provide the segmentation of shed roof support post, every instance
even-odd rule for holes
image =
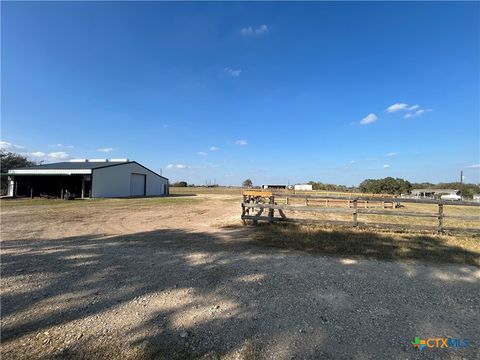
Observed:
[[[85,196],[85,177],[82,177],[82,181],[81,196],[82,200]]]

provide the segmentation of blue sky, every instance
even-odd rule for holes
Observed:
[[[170,178],[201,184],[209,180],[222,184],[237,185],[247,177],[255,183],[299,183],[311,180],[354,185],[366,178],[401,177],[413,181],[456,181],[463,169],[466,181],[480,183],[480,72],[479,3],[416,2],[314,3],[157,3],[96,2],[48,3],[2,2],[1,137],[3,148],[27,154],[36,160],[55,161],[71,158],[132,158]]]

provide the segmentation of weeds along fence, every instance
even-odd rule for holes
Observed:
[[[357,228],[377,228],[428,231],[435,231],[439,233],[452,232],[466,232],[480,234],[480,203],[460,201],[453,201],[381,197],[358,197],[311,195],[287,195],[264,191],[244,191],[243,197],[241,218],[245,225],[247,220],[251,220],[255,224],[262,220],[271,223],[279,222],[288,223],[320,224],[350,226]],[[290,215],[297,212],[316,214],[340,215],[350,217],[348,221],[343,219],[339,220],[307,218],[298,218]],[[397,211],[405,204],[425,204],[434,205],[427,208],[437,211],[432,212],[418,211]],[[453,215],[445,213],[445,208],[451,206],[462,209],[476,207],[474,215],[463,214]],[[395,223],[387,223],[371,221],[360,221],[376,215],[378,217],[395,217]],[[452,219],[458,222],[469,222],[468,226],[455,227],[445,226],[445,219]],[[420,219],[432,219],[432,225],[423,225],[413,224]]]

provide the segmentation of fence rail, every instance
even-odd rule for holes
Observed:
[[[470,232],[480,234],[480,228],[458,227],[448,227],[444,225],[444,219],[454,219],[480,222],[480,215],[445,215],[444,206],[469,206],[480,207],[480,203],[460,201],[431,200],[421,199],[397,198],[362,197],[349,197],[329,196],[280,194],[257,192],[250,192],[243,195],[241,220],[252,220],[255,225],[258,221],[277,222],[311,223],[350,226],[360,228],[372,228],[427,230],[433,230],[439,233],[450,232]],[[407,211],[378,210],[358,207],[359,201],[381,202],[383,207],[385,202],[396,204],[405,203],[411,203],[437,205],[438,210],[434,213]],[[437,219],[436,226],[386,223],[362,222],[357,219],[359,215],[368,216],[372,215],[425,218]],[[285,216],[286,211],[323,213],[328,214],[344,214],[353,216],[351,221],[310,219],[301,219]],[[308,205],[314,201],[323,201],[328,199],[341,200],[348,204],[347,208],[337,208]],[[304,205],[290,205],[289,198],[304,200]],[[285,205],[280,205],[275,202],[275,195],[285,198]],[[280,216],[275,216],[276,210]],[[267,214],[263,213],[267,209]]]

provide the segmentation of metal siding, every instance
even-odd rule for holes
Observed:
[[[146,176],[145,174],[130,173],[130,196],[145,196]]]
[[[102,168],[94,169],[92,173],[92,197],[130,197],[130,179],[132,173],[142,174],[146,175],[146,196],[155,196],[164,195],[163,188],[163,184],[168,184],[168,180],[135,163],[126,163],[124,164]]]

